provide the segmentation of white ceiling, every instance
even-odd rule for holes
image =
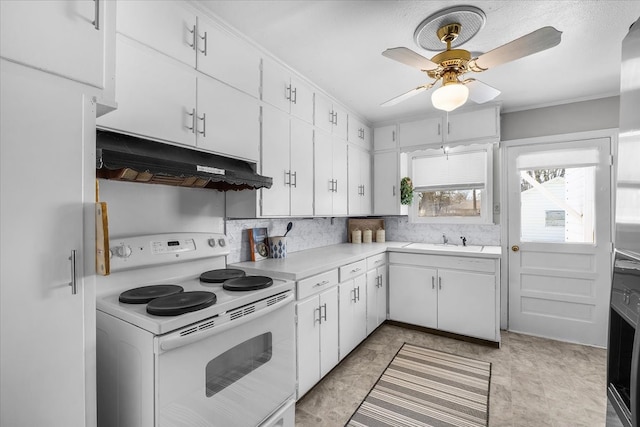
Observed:
[[[543,52],[491,69],[473,76],[503,92],[496,100],[502,102],[502,111],[514,111],[581,100],[611,96],[619,93],[620,47],[629,27],[640,15],[640,1],[565,0],[543,1],[480,1],[476,0],[446,1],[326,0],[199,0],[215,14],[257,43],[371,123],[418,115],[432,110],[429,91],[395,106],[379,107],[382,102],[429,81],[426,75],[417,70],[383,57],[381,52],[390,47],[405,46],[429,58],[435,54],[418,48],[413,41],[414,30],[426,17],[444,8],[459,5],[474,5],[486,13],[486,25],[477,35],[460,47],[473,52],[486,52],[544,26],[552,26],[563,32],[560,45]]]

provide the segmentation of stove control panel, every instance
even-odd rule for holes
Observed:
[[[111,269],[114,271],[169,264],[199,259],[225,256],[229,254],[230,250],[227,244],[227,239],[224,234],[216,233],[171,233],[169,234],[162,234],[138,236],[111,239],[110,244],[112,248]]]

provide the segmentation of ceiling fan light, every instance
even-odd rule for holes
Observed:
[[[441,87],[432,93],[432,103],[435,108],[449,112],[465,104],[468,99],[469,93],[469,89],[463,83],[457,83],[453,84],[448,84]]]

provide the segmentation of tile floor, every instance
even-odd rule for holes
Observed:
[[[405,342],[492,362],[489,427],[561,426],[572,427],[600,427],[605,425],[606,401],[606,350],[561,342],[502,331],[502,345],[500,349],[470,343],[391,325],[384,324],[369,337],[296,404],[296,427],[327,426],[341,426],[345,424],[401,346]]]

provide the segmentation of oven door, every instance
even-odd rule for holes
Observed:
[[[228,313],[158,338],[157,337],[156,404],[156,425],[162,427],[185,426],[256,426],[279,408],[295,393],[294,298],[292,291]]]

